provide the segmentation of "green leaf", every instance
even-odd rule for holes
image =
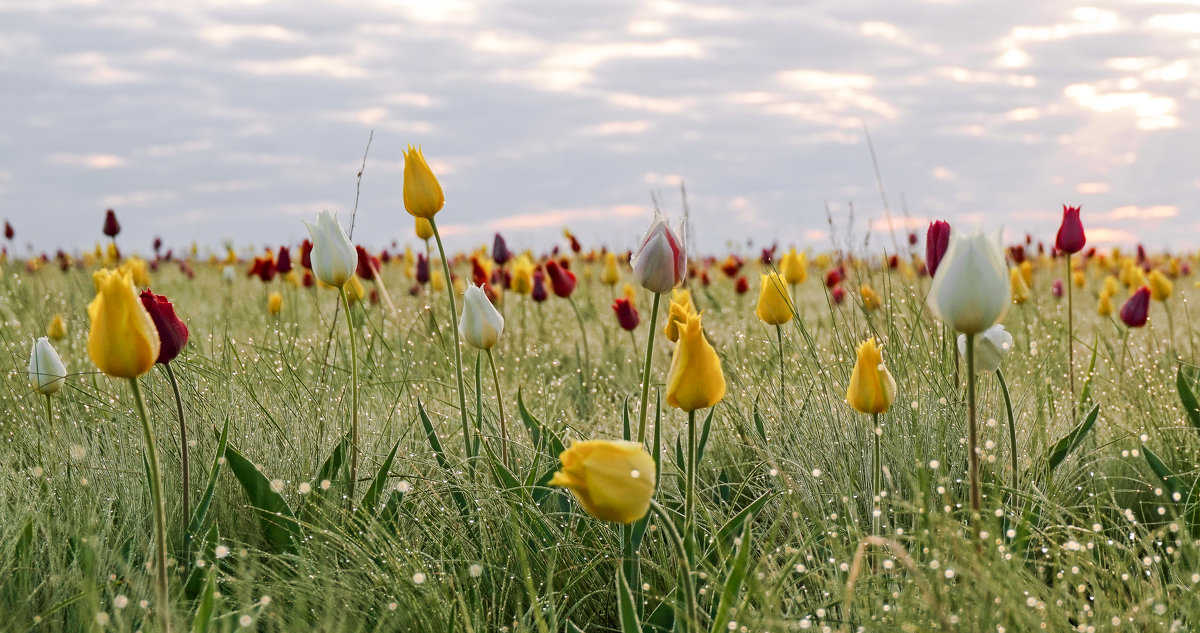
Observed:
[[[774,495],[774,491],[768,491],[753,501],[745,508],[729,519],[718,531],[714,540],[714,546],[709,552],[708,557],[711,563],[716,564],[716,559],[719,549],[715,544],[729,542],[734,532],[738,530],[750,515],[759,511],[769,498]]]
[[[1086,379],[1083,385],[1081,394],[1077,409],[1082,410],[1090,396],[1093,379],[1095,375],[1095,367],[1097,358],[1097,354],[1099,346],[1093,340],[1092,353]]]
[[[224,461],[222,457],[225,451],[227,444],[229,425],[229,419],[226,418],[218,441],[218,445],[209,474],[208,481],[204,492],[191,517],[185,533],[184,547],[185,555],[190,559],[190,544],[203,525],[214,495],[219,475]],[[190,560],[185,564],[191,564]]]
[[[1100,404],[1096,404],[1090,411],[1082,422],[1070,431],[1067,435],[1060,439],[1050,448],[1048,461],[1051,472],[1077,447],[1092,428],[1097,418]]]
[[[1181,364],[1177,371],[1177,375],[1176,384],[1180,399],[1189,420],[1194,429],[1200,430],[1200,405],[1195,394],[1188,383]]]
[[[715,407],[710,407],[708,414],[705,419],[702,429],[701,434],[697,448],[696,461],[698,466],[701,462],[709,438]]]
[[[631,441],[631,425],[628,401],[628,397],[626,397],[623,406],[622,424],[623,432],[623,439],[626,441]]]
[[[733,564],[729,574],[726,578],[712,623],[711,633],[720,633],[729,629],[727,627],[729,615],[737,600],[746,575],[751,547],[752,519],[744,522],[741,538],[733,558]]]
[[[207,568],[216,567],[215,549],[219,540],[219,531],[215,521],[203,537],[201,547],[203,560],[207,563],[204,568],[193,564],[185,583],[185,594],[189,600],[195,599],[201,593],[202,585],[207,576]]]
[[[624,576],[623,566],[618,566],[617,581],[617,588],[619,608],[619,616],[622,633],[642,633],[636,610],[634,598],[627,581]]]
[[[519,387],[517,399],[519,413],[530,434],[534,446],[543,446],[542,441],[546,442],[544,448],[551,457],[556,458],[565,450],[563,443],[559,437],[529,412],[523,401],[521,389]]]
[[[231,444],[226,447],[225,454],[226,460],[250,501],[251,506],[257,511],[263,533],[269,545],[277,551],[295,553],[297,544],[301,539],[301,530],[294,514],[281,495],[272,489],[270,480]]]
[[[193,633],[207,633],[212,621],[215,604],[216,582],[216,564],[209,566],[206,583],[194,616],[192,629]]]
[[[428,440],[435,454],[438,464],[446,473],[448,477],[453,477],[453,471],[446,457],[442,446],[430,419],[419,397],[417,401],[419,416],[427,435]],[[451,495],[467,527],[471,528],[469,508],[464,494],[456,486],[451,488]]]
[[[364,496],[363,501],[360,507],[367,511],[374,509],[378,505],[379,499],[385,485],[399,445],[400,440],[398,439],[388,456],[384,461],[376,476]]]
[[[753,417],[756,429],[760,439],[762,442],[766,442],[765,422],[759,412],[757,400],[756,400],[753,412]]]
[[[1141,448],[1143,455],[1153,471],[1163,483],[1167,491],[1171,493],[1172,499],[1177,493],[1180,497],[1180,503],[1186,504],[1189,500],[1190,492],[1186,485],[1173,470],[1168,467],[1156,454],[1143,444]]]

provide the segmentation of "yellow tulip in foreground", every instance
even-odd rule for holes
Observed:
[[[404,155],[403,201],[406,209],[410,214],[418,218],[431,219],[444,205],[444,193],[436,177],[426,161],[420,148],[409,146]]]
[[[638,442],[590,440],[575,443],[559,455],[563,470],[555,473],[549,484],[568,488],[587,511],[598,519],[625,524],[633,523],[647,514],[656,483],[655,461]]]
[[[780,273],[774,272],[761,275],[761,284],[756,311],[758,318],[768,325],[780,325],[791,321],[794,314],[788,294],[786,281]]]
[[[160,340],[152,320],[136,293],[129,272],[101,268],[92,275],[98,293],[87,308],[91,325],[88,340],[89,355],[95,365],[104,373],[112,377],[133,378],[148,372],[153,366],[159,354]]]
[[[858,347],[857,357],[846,396],[847,403],[856,410],[862,413],[885,413],[896,396],[896,382],[882,362],[881,349],[877,346],[874,338],[869,338]]]
[[[669,311],[667,323],[664,329],[664,334],[670,341],[675,342],[679,340],[679,329],[692,316],[696,314],[692,302],[690,290],[686,289],[677,289],[672,291],[669,306]]]
[[[701,326],[701,318],[699,314],[690,316],[679,327],[679,338],[675,348],[667,381],[667,401],[669,405],[688,412],[713,406],[724,397],[726,386],[719,358],[714,349],[706,339]]]

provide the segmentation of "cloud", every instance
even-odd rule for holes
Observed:
[[[1151,220],[1171,218],[1178,216],[1180,211],[1176,205],[1159,205],[1144,207],[1133,205],[1125,205],[1117,208],[1106,214],[1098,216],[1110,220],[1125,220],[1129,219],[1144,220]]]
[[[51,164],[92,169],[111,169],[125,166],[126,162],[122,157],[112,154],[88,154],[54,153],[48,157],[47,162]]]
[[[330,77],[340,79],[358,79],[367,77],[369,73],[365,68],[336,56],[311,55],[303,57],[264,61],[246,61],[238,64],[239,69],[250,74],[264,76],[287,75],[313,75]]]

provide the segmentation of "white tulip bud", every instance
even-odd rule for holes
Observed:
[[[974,360],[976,373],[988,373],[995,372],[1000,366],[1004,358],[1011,349],[1013,344],[1013,337],[1006,330],[1002,324],[995,324],[982,332],[975,338]],[[966,334],[960,334],[957,340],[960,354],[966,356]]]
[[[947,251],[940,262],[927,299],[928,305],[937,317],[958,332],[973,334],[982,332],[1003,318],[1011,304],[1009,277],[999,243],[980,231],[964,236],[953,230]]]
[[[37,392],[46,395],[51,395],[58,392],[65,383],[67,373],[64,363],[46,337],[41,337],[35,341],[32,349],[29,366],[29,378]]]
[[[310,257],[312,270],[317,279],[329,286],[340,288],[353,276],[358,264],[358,253],[332,212],[323,210],[319,213],[316,225],[305,222],[313,245]]]
[[[474,348],[485,350],[492,348],[497,342],[504,328],[504,321],[503,317],[492,304],[481,287],[473,286],[468,286],[465,292],[462,316],[459,323],[459,331],[464,340]]]
[[[636,253],[632,255],[631,261],[633,281],[654,293],[664,294],[680,284],[685,279],[687,259],[685,243],[679,237],[682,232],[682,222],[679,228],[679,233],[673,232],[664,218],[656,212],[654,220]]]

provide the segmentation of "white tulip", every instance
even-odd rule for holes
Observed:
[[[230,283],[234,282],[236,277],[236,273],[234,267],[230,265],[226,265],[223,269],[223,277],[226,282]]]
[[[965,236],[953,230],[948,248],[938,267],[927,300],[929,306],[936,316],[956,331],[968,334],[981,333],[1004,317],[1011,303],[1008,271],[998,242],[978,230],[971,235]]]
[[[65,365],[46,337],[41,337],[35,341],[32,349],[29,366],[29,377],[36,391],[45,395],[51,395],[58,392],[64,384],[67,373]]]
[[[305,222],[313,245],[310,257],[312,270],[317,279],[329,286],[340,288],[354,275],[358,262],[357,251],[338,222],[335,215],[328,211],[324,210],[319,213],[316,225]]]
[[[679,237],[682,233],[682,221],[677,233],[672,231],[665,219],[656,212],[654,220],[637,251],[631,258],[633,281],[654,293],[665,294],[682,282],[686,274],[686,245]]]
[[[502,315],[496,310],[481,287],[473,286],[468,286],[465,293],[463,310],[461,319],[459,323],[459,332],[465,341],[474,348],[485,350],[492,348],[497,342],[504,328],[504,320]]]
[[[1007,353],[1011,350],[1013,343],[1013,337],[1006,330],[1002,324],[995,324],[978,335],[975,340],[975,350],[974,360],[976,373],[987,373],[994,372],[998,369]],[[960,334],[957,340],[960,354],[966,356],[966,334]]]

